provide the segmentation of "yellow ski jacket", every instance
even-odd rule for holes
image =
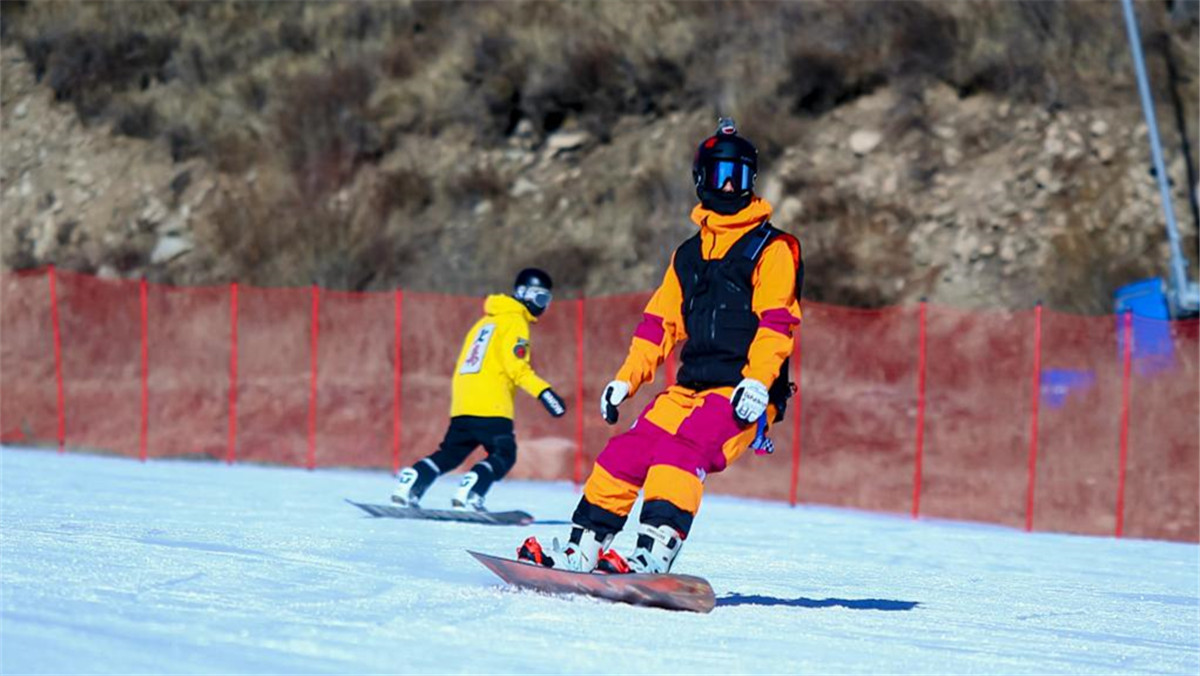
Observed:
[[[530,363],[530,323],[537,320],[520,302],[506,295],[490,295],[484,303],[485,316],[475,323],[466,336],[453,375],[451,416],[470,416],[514,418],[514,393],[517,386],[535,398],[551,385],[536,374]]]

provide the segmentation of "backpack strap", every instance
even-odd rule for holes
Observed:
[[[742,252],[745,258],[754,261],[758,260],[766,246],[776,235],[781,234],[781,231],[773,227],[765,217],[758,227],[746,236],[746,240]]]

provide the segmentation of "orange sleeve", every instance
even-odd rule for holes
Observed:
[[[641,321],[635,331],[627,358],[615,378],[628,382],[631,387],[630,395],[634,394],[642,384],[653,381],[655,371],[671,352],[677,342],[686,339],[682,316],[682,290],[674,269],[674,254],[660,287],[656,290],[645,308]]]
[[[793,330],[801,322],[801,309],[796,294],[796,278],[801,255],[799,243],[792,235],[784,234],[770,243],[762,254],[754,274],[753,310],[759,318],[759,327],[749,350],[747,364],[743,369],[743,376],[757,380],[770,387],[777,376],[783,361],[793,353]]]

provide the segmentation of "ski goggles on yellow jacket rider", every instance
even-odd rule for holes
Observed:
[[[544,312],[549,305],[552,299],[552,292],[549,290],[540,286],[530,285],[519,285],[514,291],[514,296],[518,300],[533,306]]]

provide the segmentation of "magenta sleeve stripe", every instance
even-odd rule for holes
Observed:
[[[642,322],[638,326],[634,335],[655,345],[661,345],[665,334],[662,317],[654,315],[648,313],[644,313]]]
[[[792,337],[792,326],[799,324],[799,319],[793,316],[788,310],[780,308],[776,308],[763,312],[760,318],[759,328],[764,328],[772,330],[786,336]]]

